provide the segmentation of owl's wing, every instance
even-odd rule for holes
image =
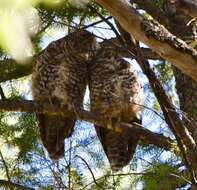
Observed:
[[[69,35],[51,43],[39,54],[37,58],[37,62],[33,70],[32,77],[32,89],[34,100],[37,100],[41,102],[45,101],[50,104],[58,106],[65,106],[65,110],[74,110],[77,112],[78,109],[82,109],[83,105],[83,99],[85,92],[87,81],[87,72],[86,63],[94,54],[92,50],[97,47],[95,38],[90,32],[83,30],[78,30],[70,34]],[[42,114],[36,114],[39,121],[39,127],[40,131],[41,139],[51,158],[58,159],[64,155],[64,138],[69,137],[72,133],[75,122],[75,118],[70,117],[68,118],[62,116]]]
[[[133,119],[138,119],[139,124],[142,124],[139,120],[141,115],[141,107],[137,104],[142,104],[142,100],[143,92],[142,87],[139,82],[137,76],[132,69],[130,64],[115,53],[110,48],[106,48],[99,51],[90,65],[90,69],[91,73],[89,82],[90,94],[91,110],[95,112],[102,113],[110,120],[110,118],[120,120],[124,122],[130,123]],[[103,147],[105,153],[110,163],[111,167],[113,171],[117,171],[121,169],[129,163],[133,156],[135,152],[136,148],[139,138],[136,134],[129,134],[128,132],[118,133],[112,130],[95,126],[97,134]]]

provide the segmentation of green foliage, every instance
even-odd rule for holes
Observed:
[[[82,20],[90,20],[95,19],[98,15],[87,7],[78,8],[68,3],[68,1],[63,1],[60,6],[55,7],[47,6],[44,4],[40,4],[40,5],[36,7],[39,12],[39,15],[41,19],[43,24],[46,25],[50,24],[58,26],[69,26],[76,27],[76,24],[74,20],[76,20],[77,17],[79,19],[81,23],[83,23]],[[103,15],[107,15],[108,14],[107,11],[106,11],[99,6],[96,5],[92,3],[90,3],[91,6],[95,8],[96,11]]]
[[[159,114],[160,108],[160,106],[158,100],[156,98],[154,105],[154,107],[153,107],[155,111],[157,111]]]
[[[165,84],[167,83],[172,79],[173,75],[173,71],[170,64],[162,62],[161,62],[155,66],[156,70],[160,73],[159,74],[160,79],[164,85]]]
[[[23,161],[27,162],[31,162],[31,156],[29,159],[27,153],[33,151],[31,150],[35,150],[38,145],[37,143],[38,135],[38,131],[36,127],[35,121],[36,121],[34,116],[33,115],[28,113],[25,113],[20,116],[16,125],[14,126],[13,127],[13,133],[17,134],[15,135],[17,136],[13,139],[12,139],[11,143],[19,148],[18,159],[23,158]]]
[[[180,173],[178,169],[178,167],[171,165],[168,163],[162,163],[154,162],[151,167],[150,167],[146,170],[145,171],[146,174],[142,176],[141,177],[142,182],[144,187],[143,190],[171,190],[176,188],[179,186],[184,184],[185,182],[184,178],[182,178]]]
[[[82,180],[82,175],[80,175],[78,171],[76,169],[72,168],[71,168],[70,172],[72,187],[72,189],[79,189],[79,188],[84,186],[84,180]]]
[[[133,190],[137,178],[133,175],[113,175],[109,169],[109,164],[106,164],[106,157],[91,127],[86,124],[79,122],[73,135],[70,139],[65,141],[65,157],[58,162],[51,161],[46,155],[43,150],[43,146],[39,140],[39,135],[36,120],[33,114],[23,113],[18,113],[0,112],[0,141],[2,141],[2,149],[6,150],[4,153],[10,176],[12,181],[32,187],[38,188],[42,190],[54,190],[55,187],[59,188],[63,185],[65,189],[69,186],[69,181],[72,190],[85,189],[90,189],[94,190],[107,189],[119,190],[127,188]],[[42,41],[43,34],[48,27],[64,27],[75,28],[79,22],[82,25],[91,23],[98,18],[96,13],[87,8],[76,8],[69,4],[67,0],[62,2],[61,6],[50,6],[42,3],[36,6],[41,20],[41,25],[38,34],[32,37],[33,46],[36,53],[40,52],[42,48],[40,45]],[[138,179],[144,183],[144,190],[171,190],[184,182],[182,178],[178,178],[173,175],[180,175],[177,167],[166,163],[156,162],[144,172],[147,173]],[[20,100],[26,97],[28,91],[23,89],[24,82],[28,80],[27,77],[23,80],[5,83],[6,98]],[[165,85],[171,80],[173,75],[171,70],[170,65],[161,63],[155,67],[158,74]],[[152,146],[147,146],[142,148],[140,157],[142,158],[148,155],[152,160],[159,160],[158,156],[161,151]],[[89,170],[85,164],[81,163],[79,159],[75,159],[75,155],[81,155],[85,159],[92,170],[97,181],[97,185],[93,180]],[[135,156],[130,167],[132,170],[137,171],[139,166],[139,157]],[[91,2],[91,5],[100,13],[105,16],[109,14],[99,6]],[[0,178],[6,178],[5,167],[0,160]],[[8,57],[3,50],[0,50],[1,59],[4,60]],[[152,2],[161,8],[162,0],[153,0]],[[154,109],[160,111],[159,103],[155,100]],[[102,175],[96,175],[98,170]],[[68,143],[72,141],[72,146]]]

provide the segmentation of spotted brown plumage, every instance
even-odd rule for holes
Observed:
[[[94,58],[89,65],[90,75],[89,80],[90,96],[90,100],[91,110],[95,112],[103,114],[106,121],[107,126],[104,126],[111,129],[102,128],[98,126],[95,126],[97,134],[100,140],[110,164],[113,171],[117,171],[127,165],[132,158],[136,148],[138,141],[139,137],[135,134],[129,134],[128,132],[118,133],[112,130],[114,127],[113,125],[114,121],[120,121],[130,123],[134,121],[140,124],[142,110],[143,98],[143,89],[138,77],[136,73],[130,64],[122,58],[113,50],[109,47],[107,47],[99,50]]]
[[[77,113],[77,110],[82,108],[83,104],[83,99],[87,83],[87,63],[91,58],[94,53],[94,49],[96,48],[96,42],[94,37],[91,33],[84,30],[78,30],[68,35],[51,43],[39,54],[36,60],[36,64],[33,70],[32,77],[32,86],[33,98],[38,101],[47,102],[53,105],[62,106],[69,110],[74,109]],[[75,122],[75,118],[68,118],[61,116],[57,116],[42,114],[36,114],[37,118],[39,122],[39,126],[41,138],[44,146],[48,150],[49,156],[53,159],[58,159],[64,155],[64,139],[72,134],[73,129]]]

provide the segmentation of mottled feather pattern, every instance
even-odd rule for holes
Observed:
[[[111,120],[113,120],[131,123],[134,120],[140,124],[140,120],[142,111],[143,97],[143,89],[137,74],[133,69],[130,63],[129,63],[118,55],[119,54],[110,48],[105,48],[99,50],[93,60],[89,63],[90,77],[89,81],[90,95],[90,105],[92,111],[104,114],[106,118],[107,128],[113,128]],[[111,130],[95,126],[99,138],[106,154],[109,160],[111,167],[113,171],[117,171],[126,165],[132,158],[136,148],[138,140],[138,137],[134,134],[129,134],[128,132],[118,133]]]
[[[84,30],[79,30],[73,33],[72,33],[67,36],[49,44],[39,55],[36,60],[36,64],[33,70],[32,77],[32,91],[34,99],[40,101],[47,102],[53,105],[63,106],[67,109],[74,109],[76,112],[78,109],[82,109],[83,103],[83,99],[87,83],[87,64],[94,54],[96,47],[96,40],[92,34]],[[58,159],[64,155],[64,139],[71,135],[75,122],[75,118],[67,118],[60,116],[54,116],[42,114],[37,114],[41,136],[41,139],[51,158],[54,159]]]

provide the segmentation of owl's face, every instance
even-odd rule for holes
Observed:
[[[89,58],[94,52],[97,47],[96,39],[95,38],[93,34],[85,30],[79,30],[75,32],[70,34],[69,36],[71,41],[72,46],[71,49],[74,50],[75,56],[85,59],[89,59]]]

